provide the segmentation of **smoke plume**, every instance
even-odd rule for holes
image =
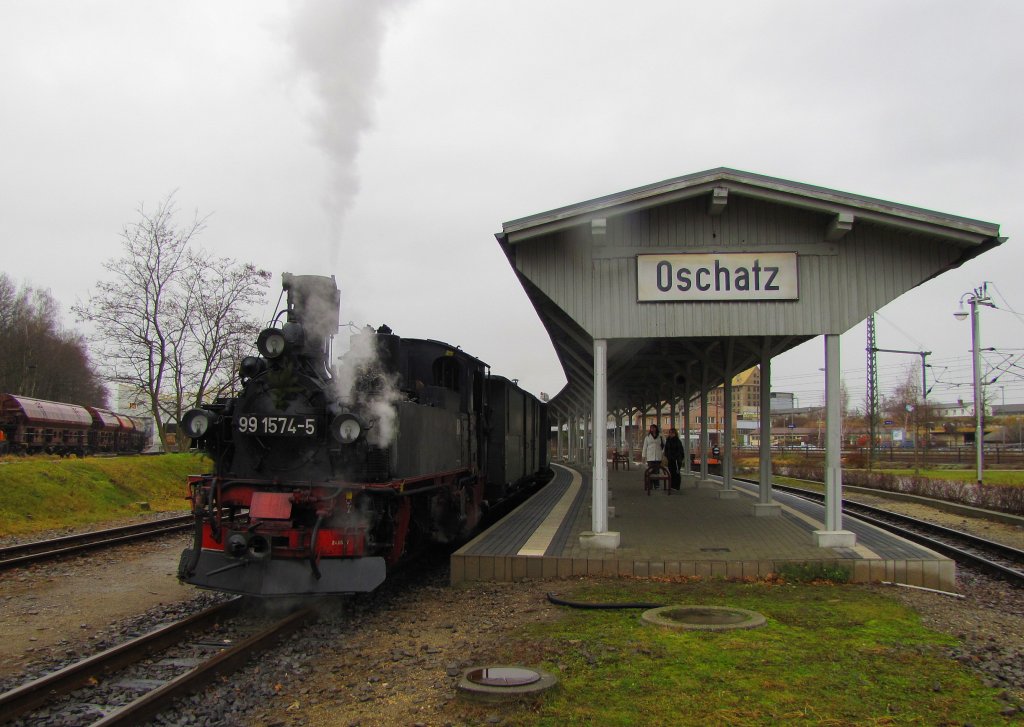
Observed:
[[[338,240],[345,216],[354,202],[359,186],[355,163],[362,137],[372,126],[374,92],[388,15],[404,4],[404,0],[306,0],[296,6],[289,28],[288,37],[294,52],[300,79],[308,82],[319,104],[311,120],[319,143],[328,155],[331,166],[331,185],[325,194],[325,204],[335,227],[332,244]],[[336,268],[336,245],[331,244],[331,269]]]

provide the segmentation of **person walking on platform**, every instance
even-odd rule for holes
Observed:
[[[664,452],[671,478],[671,488],[678,490],[681,488],[681,476],[680,471],[684,455],[684,449],[676,429],[670,428],[668,435],[665,439]]]
[[[646,461],[648,470],[660,467],[661,461],[664,451],[664,438],[659,435],[659,427],[655,424],[651,424],[648,433],[644,438],[642,448],[642,459]]]

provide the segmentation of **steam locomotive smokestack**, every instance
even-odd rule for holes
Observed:
[[[305,336],[305,352],[310,355],[322,355],[326,357],[329,342],[338,329],[340,322],[340,293],[337,287],[334,276],[298,275],[282,273],[282,287],[287,292],[288,322],[301,322]]]

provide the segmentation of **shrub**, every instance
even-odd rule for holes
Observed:
[[[778,574],[782,580],[792,583],[826,582],[839,583],[847,583],[851,576],[849,569],[842,565],[827,563],[787,563],[780,568]]]
[[[910,494],[1024,516],[1024,488],[1011,485],[976,484],[967,482],[914,475],[896,475],[891,473],[858,469],[843,469],[843,485],[858,486],[892,492]],[[778,464],[773,463],[773,474],[821,482],[825,479],[823,467],[810,464]]]

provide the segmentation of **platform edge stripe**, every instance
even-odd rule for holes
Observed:
[[[570,469],[571,480],[565,491],[517,554],[521,556],[543,556],[554,538],[562,522],[574,501],[582,485],[582,474]]]
[[[573,534],[578,532],[576,525],[579,518],[586,515],[583,506],[583,502],[591,500],[591,488],[588,473],[583,471],[573,470],[579,472],[581,479],[581,487],[566,516],[549,546],[549,552],[545,553],[546,556],[559,556],[566,553],[567,545]]]
[[[528,508],[528,506],[532,506],[531,501],[536,497],[542,494],[542,492],[538,492],[516,508],[496,524],[479,534],[456,551],[454,555],[469,555],[474,547],[478,545],[489,537],[493,536],[494,532],[502,527],[502,523],[509,521],[523,510]],[[553,463],[553,466],[561,469],[543,489],[562,486],[559,482],[559,476],[569,476],[571,481],[571,476],[572,470]]]

